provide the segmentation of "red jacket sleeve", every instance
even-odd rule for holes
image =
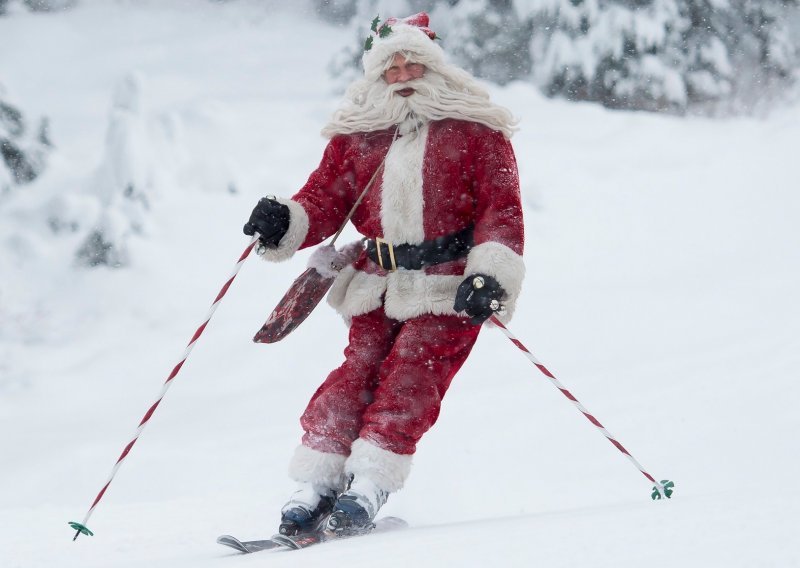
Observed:
[[[348,141],[347,136],[336,136],[328,143],[319,166],[309,177],[307,182],[291,199],[303,207],[309,219],[309,230],[300,248],[316,245],[335,233],[344,221],[352,205],[353,185],[354,176],[350,162],[345,158]]]
[[[474,246],[468,256],[464,275],[483,274],[495,277],[506,292],[505,301],[510,314],[520,292],[525,269],[522,257],[524,246],[524,226],[518,170],[513,149],[510,142],[502,133],[486,129],[474,137],[471,150],[473,157],[475,214]]]
[[[309,177],[307,183],[290,199],[280,198],[276,199],[290,208],[290,221],[289,228],[277,247],[268,249],[263,254],[263,258],[270,261],[280,261],[288,259],[299,249],[315,245],[336,232],[344,221],[351,205],[352,185],[353,176],[350,162],[345,158],[349,139],[345,136],[337,136],[330,141],[325,149],[320,164]]]

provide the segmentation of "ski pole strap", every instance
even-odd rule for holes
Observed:
[[[520,340],[516,338],[506,326],[495,316],[491,316],[490,321],[502,331],[508,338],[550,381],[596,428],[613,445],[630,460],[633,465],[654,485],[651,496],[653,500],[664,498],[671,498],[673,491],[674,483],[668,480],[656,481],[630,453],[577,399],[525,346]]]

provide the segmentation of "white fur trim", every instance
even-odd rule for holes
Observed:
[[[442,275],[426,275],[424,271],[406,270],[399,270],[388,274],[384,307],[387,317],[398,320],[407,320],[425,314],[450,315],[457,315],[453,308],[457,287],[463,280],[464,276]]]
[[[382,298],[386,290],[386,277],[355,270],[352,266],[347,266],[340,273],[333,285],[328,295],[328,303],[346,318],[367,313],[376,309],[382,305]]]
[[[333,245],[325,245],[317,248],[311,255],[307,264],[308,268],[314,268],[318,274],[325,278],[332,278],[338,275],[338,271],[334,269],[334,264],[338,256],[338,252]]]
[[[402,52],[410,53],[415,55],[415,60],[429,67],[436,67],[445,63],[445,55],[440,46],[418,27],[400,23],[392,24],[392,31],[387,37],[383,38],[373,36],[373,45],[371,49],[363,53],[362,62],[366,77],[371,80],[376,80],[383,74],[386,63],[395,53]]]
[[[510,320],[520,293],[525,272],[525,268],[522,256],[518,254],[508,247],[498,242],[489,241],[473,247],[468,256],[464,275],[484,274],[494,277],[507,293],[503,301],[505,313],[499,315],[502,321]]]
[[[309,229],[309,219],[307,214],[303,207],[298,203],[289,199],[280,198],[276,198],[277,201],[288,206],[290,211],[290,224],[286,234],[285,234],[276,248],[265,248],[261,255],[266,260],[275,262],[287,260],[297,251],[305,240]]]
[[[379,489],[391,493],[397,491],[402,488],[409,474],[412,463],[412,456],[397,454],[378,447],[363,439],[358,439],[352,443],[351,454],[345,463],[345,471],[348,475],[352,474],[357,478],[366,478],[373,482]]]
[[[296,481],[309,483],[338,490],[342,489],[344,485],[344,467],[347,457],[343,455],[323,452],[318,451],[300,444],[296,449],[289,465],[289,477]]]
[[[429,127],[426,123],[418,132],[403,136],[394,141],[388,152],[385,163],[381,187],[381,220],[384,238],[396,244],[418,244],[425,241],[423,217],[423,163]]]
[[[363,249],[363,242],[359,240],[348,244],[338,251],[331,245],[326,245],[318,247],[310,257],[308,263],[308,268],[314,268],[319,274],[325,278],[333,278],[339,275],[340,271],[345,267],[353,263],[358,257]]]
[[[339,274],[328,295],[328,303],[347,319],[364,314],[383,306],[387,316],[393,319],[404,321],[424,314],[457,315],[453,308],[457,288],[465,277],[458,275],[428,275],[421,271],[399,270],[384,276],[362,272],[348,266]]]

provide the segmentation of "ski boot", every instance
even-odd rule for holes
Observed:
[[[309,483],[302,483],[300,489],[293,494],[291,498],[282,509],[281,522],[279,528],[279,534],[286,536],[293,536],[312,533],[324,528],[325,522],[332,510],[336,499],[336,491],[326,487],[322,487]]]
[[[388,493],[380,489],[368,478],[351,478],[348,489],[339,496],[327,521],[326,530],[339,537],[345,537],[363,534],[370,531],[375,527],[374,520],[380,507],[384,505],[388,498]]]

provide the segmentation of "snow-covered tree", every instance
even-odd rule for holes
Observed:
[[[0,195],[9,192],[13,185],[21,185],[33,181],[44,169],[46,162],[46,156],[51,147],[48,131],[48,122],[46,118],[40,119],[36,128],[32,127],[19,107],[7,100],[0,86]]]
[[[127,244],[130,237],[143,232],[150,203],[150,196],[153,186],[153,173],[151,169],[150,150],[143,116],[141,95],[142,79],[132,74],[124,78],[116,87],[106,135],[105,156],[95,175],[90,192],[98,198],[101,213],[75,255],[80,265],[120,267],[129,263]]]
[[[547,95],[565,97],[572,100],[594,100],[611,107],[658,110],[682,107],[687,99],[680,73],[673,65],[680,59],[670,34],[682,25],[676,0],[549,0],[543,3],[531,2],[522,8],[535,22],[530,45],[534,62],[534,80]]]
[[[534,20],[534,32],[531,43],[535,80],[547,94],[577,100],[594,100],[613,108],[683,111],[690,107],[750,105],[770,88],[788,84],[798,63],[797,47],[793,45],[785,20],[788,10],[797,9],[798,0],[549,0],[538,2],[532,0],[519,7]]]
[[[33,12],[52,12],[59,11],[74,7],[79,0],[0,0],[0,16],[6,15],[8,6],[12,4],[16,4]]]
[[[442,36],[445,49],[465,68],[477,76],[502,85],[516,79],[527,77],[531,70],[531,56],[529,45],[533,20],[520,18],[512,0],[458,0],[444,4],[440,4],[438,10],[444,17],[436,19],[438,33]]]
[[[9,192],[13,183],[13,180],[9,171],[9,170],[4,167],[0,167],[0,197],[4,194]]]
[[[692,31],[696,34],[701,31],[700,37],[694,36],[687,43],[699,51],[711,43],[721,43],[728,55],[733,71],[730,81],[731,88],[736,100],[746,105],[752,105],[765,96],[771,95],[792,79],[798,64],[798,50],[787,21],[791,9],[796,12],[800,2],[796,0],[731,0],[728,11],[708,10],[706,4],[695,8],[703,8],[703,13],[693,13],[694,20],[705,24],[712,16],[720,20],[713,20],[716,33],[712,33],[713,37],[703,36],[704,25],[692,26]],[[705,94],[693,81],[690,85],[690,95],[699,99]],[[707,59],[702,52],[697,58],[699,62],[698,67],[709,64]]]
[[[356,13],[357,7],[357,0],[313,0],[313,6],[315,11],[320,18],[332,23],[348,23]]]
[[[77,2],[77,0],[23,0],[23,2],[31,11],[42,12],[50,12],[62,10],[73,7]]]

